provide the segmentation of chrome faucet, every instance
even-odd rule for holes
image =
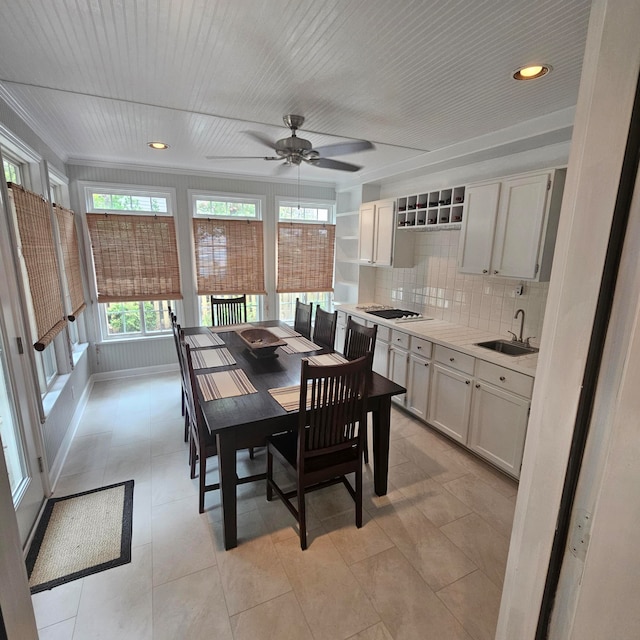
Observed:
[[[515,314],[514,319],[517,319],[520,314],[521,314],[521,319],[519,336],[516,340],[521,343],[524,341],[523,338],[523,329],[525,317],[525,311],[522,309],[518,309]],[[514,340],[515,338],[515,334],[513,334],[514,336]]]

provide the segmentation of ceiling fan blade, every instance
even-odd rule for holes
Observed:
[[[374,144],[365,140],[358,140],[349,142],[332,144],[314,148],[321,156],[333,156],[342,155],[369,150],[375,148]]]
[[[278,156],[279,157],[255,156],[205,156],[206,159],[211,160],[224,160],[247,159],[253,159],[274,160],[282,160],[282,158]]]
[[[261,133],[253,131],[245,131],[245,133],[264,146],[272,150],[275,148],[276,143],[270,140],[265,136]]]
[[[356,165],[327,158],[312,158],[305,161],[315,166],[323,168],[345,171],[354,172],[360,170],[362,167]]]

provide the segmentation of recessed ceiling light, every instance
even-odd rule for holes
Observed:
[[[168,147],[170,146],[165,143],[157,141],[153,141],[155,142],[149,142],[148,145],[150,148],[158,150],[164,150],[170,148]]]
[[[552,69],[551,65],[545,64],[539,64],[537,65],[531,65],[524,67],[522,67],[513,72],[513,78],[517,80],[531,80],[536,79],[548,74]]]

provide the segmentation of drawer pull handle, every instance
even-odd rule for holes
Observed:
[[[480,384],[476,384],[475,387],[479,389],[480,388]]]
[[[454,356],[453,358],[452,356],[450,359],[451,362],[454,362],[455,360]]]
[[[418,350],[421,350],[422,348],[419,344],[417,347]]]
[[[465,383],[465,384],[469,385],[470,384],[470,380],[466,380]]]
[[[500,381],[504,382],[506,380],[505,376],[500,376]]]

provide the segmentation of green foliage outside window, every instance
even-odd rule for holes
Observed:
[[[196,213],[200,215],[220,216],[231,217],[257,218],[256,203],[233,202],[210,200],[197,200],[196,202]]]
[[[138,211],[160,213],[166,213],[168,210],[166,197],[160,197],[148,196],[129,194],[92,193],[93,207],[97,210],[130,211]]]
[[[167,331],[170,326],[166,304],[162,301],[126,302],[108,303],[106,311],[107,316],[108,336],[116,336],[147,335]]]

